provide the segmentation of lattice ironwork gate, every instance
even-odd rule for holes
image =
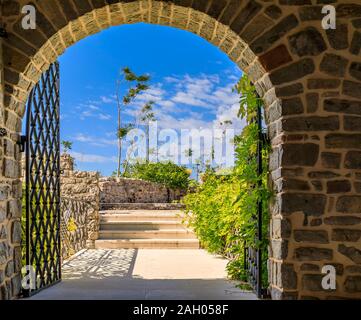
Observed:
[[[59,122],[60,118],[59,87],[59,64],[55,62],[43,73],[39,82],[31,91],[27,104],[26,135],[23,139],[25,152],[26,182],[24,199],[26,213],[23,219],[23,239],[22,243],[23,263],[26,268],[27,283],[25,283],[24,295],[29,296],[61,280],[60,200],[60,133]]]
[[[268,297],[268,293],[267,288],[266,289],[262,277],[264,264],[263,257],[265,248],[261,248],[245,247],[244,260],[245,258],[244,265],[248,273],[249,283],[259,299]],[[262,175],[264,169],[263,167],[262,152],[265,146],[268,142],[267,134],[263,131],[262,114],[263,106],[259,105],[257,109],[257,117],[253,120],[257,123],[258,129],[257,158],[257,170],[258,176]],[[255,242],[259,244],[263,241],[263,231],[262,233],[263,225],[262,226],[264,213],[262,200],[260,199],[257,204],[257,214],[254,218],[256,226],[256,237]],[[263,181],[259,180],[260,187]]]

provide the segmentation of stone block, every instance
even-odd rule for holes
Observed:
[[[331,238],[333,241],[350,242],[356,242],[360,240],[361,238],[361,230],[351,229],[333,229]]]
[[[319,153],[319,145],[310,143],[306,143],[304,144],[286,144],[282,145],[281,158],[281,166],[314,166],[318,159]]]
[[[322,283],[323,275],[315,274],[304,274],[302,278],[302,287],[304,290],[315,291],[324,291],[324,289],[322,287]]]
[[[322,225],[322,219],[320,218],[315,218],[311,220],[310,225],[312,227],[318,226]]]
[[[320,272],[320,269],[319,265],[308,263],[303,263],[300,268],[301,271],[307,271]]]
[[[351,54],[355,55],[359,55],[359,54],[361,50],[361,34],[359,31],[355,31],[353,35],[349,51],[350,51]]]
[[[22,242],[21,241],[22,231],[21,223],[18,221],[13,221],[11,228],[11,240],[13,244]]]
[[[256,55],[264,52],[271,47],[273,43],[280,39],[288,32],[294,28],[298,26],[298,21],[295,15],[291,14],[283,19],[273,27],[253,42],[250,46]]]
[[[307,85],[308,89],[312,90],[325,89],[325,90],[328,89],[333,90],[331,89],[336,89],[340,86],[341,82],[341,80],[339,79],[329,79],[319,78],[313,79],[313,78],[308,80]]]
[[[352,169],[361,169],[361,151],[350,151],[346,153],[345,160],[345,168]]]
[[[1,184],[0,187],[0,201],[2,201],[7,200],[9,195],[10,187],[4,184]]]
[[[297,83],[289,85],[282,87],[277,87],[276,90],[276,95],[279,97],[284,97],[297,95],[303,93],[304,91],[302,83]]]
[[[281,188],[280,193],[283,189],[283,191],[288,190],[292,190],[305,191],[310,190],[310,187],[307,181],[303,180],[295,179],[286,178],[288,179],[283,179],[281,182]]]
[[[293,60],[288,51],[288,50],[285,45],[280,45],[264,54],[259,58],[261,63],[264,67],[267,70],[271,70],[276,68]]]
[[[270,74],[270,78],[271,82],[275,85],[279,85],[284,83],[298,80],[314,72],[315,70],[315,66],[313,60],[309,58],[304,59],[300,60],[289,65],[285,67],[278,69]]]
[[[361,276],[348,276],[345,281],[344,286],[347,292],[352,293],[361,293]]]
[[[338,247],[338,252],[345,256],[355,263],[357,264],[361,264],[361,250],[358,249],[354,247],[347,247],[346,245],[342,244],[341,243]]]
[[[359,81],[361,81],[361,63],[353,62],[352,62],[350,66],[349,71],[350,75]]]
[[[336,203],[336,209],[338,212],[345,213],[361,213],[361,196],[343,196],[339,197]]]
[[[281,263],[280,273],[279,277],[281,281],[281,287],[285,290],[293,290],[297,289],[297,274],[294,269],[294,266],[291,264]]]
[[[324,15],[322,13],[322,7],[320,6],[303,6],[299,8],[299,12],[301,20],[302,21],[311,21],[315,20],[320,21],[324,18]]]
[[[347,64],[348,66],[348,60],[345,58],[341,56],[329,53],[326,53],[323,58],[320,65],[320,70],[325,73],[333,76],[342,77],[345,75]]]
[[[294,252],[294,257],[296,260],[303,261],[319,261],[326,260],[331,261],[333,258],[333,253],[332,249],[321,248],[311,247],[299,247],[301,248],[296,248]]]
[[[323,152],[321,155],[322,166],[325,168],[338,169],[340,168],[341,160],[341,154],[337,153]]]
[[[298,55],[299,57],[308,56],[316,56],[320,54],[325,51],[327,47],[325,42],[321,34],[316,28],[312,27],[307,27],[307,28],[289,37],[288,38],[292,53]]]
[[[317,93],[308,93],[306,96],[306,100],[307,104],[306,108],[308,113],[313,113],[317,111],[318,107],[319,94]]]
[[[361,117],[349,116],[344,116],[344,128],[346,131],[350,131],[361,132]]]
[[[315,116],[310,116],[306,117],[298,117],[283,119],[282,122],[282,128],[286,131],[332,131],[338,130],[340,126],[338,116],[321,117]]]
[[[361,134],[344,134],[332,133],[334,134],[330,134],[326,135],[325,140],[326,147],[332,149],[361,149]]]
[[[282,12],[281,8],[275,5],[269,5],[265,10],[265,14],[267,14],[270,18],[275,19],[281,18]]]
[[[357,4],[339,4],[336,9],[337,15],[337,17],[342,18],[357,18],[361,17],[361,5]]]
[[[343,86],[342,93],[345,95],[353,97],[360,99],[361,97],[361,83],[347,80],[344,80],[343,82]]]
[[[348,25],[346,24],[338,24],[336,29],[330,29],[326,30],[326,35],[327,33],[328,40],[332,48],[339,50],[347,49],[349,47],[348,38]]]
[[[327,193],[346,193],[351,191],[351,185],[350,181],[346,180],[334,180],[332,181],[328,181],[327,184]]]
[[[296,242],[303,242],[316,243],[320,243],[324,244],[329,242],[328,238],[328,234],[327,231],[321,230],[294,230],[294,238]]]
[[[281,195],[281,210],[282,214],[289,215],[296,212],[301,212],[308,216],[320,216],[324,214],[326,203],[326,196],[321,194],[295,193],[286,193]]]
[[[330,225],[356,225],[361,223],[361,217],[351,216],[332,216],[324,219],[324,223]]]
[[[353,273],[351,274],[357,273],[361,274],[361,266],[353,265],[349,265],[351,266],[346,266],[345,271],[346,269],[346,273]]]
[[[286,259],[288,254],[288,241],[284,240],[272,240],[271,243],[271,257],[279,260],[284,259]]]
[[[271,298],[274,300],[297,300],[298,298],[298,294],[299,293],[290,291],[292,292],[283,291],[275,287],[271,287],[270,290]]]

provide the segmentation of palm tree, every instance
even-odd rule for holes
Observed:
[[[66,154],[68,151],[72,149],[72,147],[73,143],[69,141],[65,140],[64,140],[60,142],[62,143],[61,144],[63,147],[63,152]]]
[[[141,115],[140,120],[144,123],[146,123],[146,162],[149,162],[150,154],[150,136],[149,138],[150,132],[150,122],[152,122],[156,121],[156,118],[154,113],[153,110],[154,101],[148,101],[143,107],[141,111]]]
[[[148,83],[150,79],[150,75],[142,75],[138,76],[131,71],[129,67],[122,68],[121,75],[120,73],[121,78],[117,80],[116,90],[117,104],[118,116],[117,127],[118,149],[118,158],[117,177],[120,177],[121,169],[122,145],[122,141],[126,136],[131,129],[133,129],[134,125],[129,125],[123,126],[121,114],[123,109],[129,105],[139,94],[149,89]],[[123,83],[127,85],[127,89],[122,99],[120,96],[120,90]]]

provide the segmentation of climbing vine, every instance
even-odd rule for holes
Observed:
[[[188,194],[183,201],[186,207],[186,215],[189,222],[196,232],[203,246],[211,252],[218,253],[226,256],[230,259],[227,268],[230,277],[234,279],[246,280],[248,275],[244,263],[244,247],[260,248],[264,254],[264,264],[262,277],[265,285],[267,280],[267,266],[266,268],[268,237],[268,203],[271,196],[271,192],[268,186],[268,165],[269,147],[266,142],[262,151],[263,173],[258,176],[257,165],[257,146],[260,136],[258,126],[254,120],[257,113],[257,108],[262,104],[247,76],[243,76],[234,89],[241,95],[239,117],[247,120],[247,124],[240,135],[235,138],[235,145],[236,161],[233,170],[228,175],[219,175],[215,169],[208,169],[203,176],[203,183],[197,186],[195,192]],[[262,202],[263,216],[263,239],[260,244],[257,240],[257,217],[259,200]]]

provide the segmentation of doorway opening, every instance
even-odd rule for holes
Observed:
[[[35,287],[27,292],[36,292],[61,279],[62,260],[73,257],[64,264],[68,279],[76,279],[76,273],[93,279],[99,271],[99,278],[114,275],[122,266],[125,275],[130,275],[138,266],[154,259],[150,251],[138,251],[145,248],[162,249],[169,259],[190,260],[193,253],[178,251],[173,258],[170,248],[192,249],[207,248],[207,242],[202,237],[202,229],[189,231],[197,225],[192,225],[193,218],[189,215],[192,205],[188,209],[181,199],[190,191],[197,197],[197,188],[205,183],[208,175],[226,185],[236,166],[237,159],[228,160],[234,157],[235,144],[233,137],[240,139],[244,127],[250,124],[257,124],[256,153],[249,152],[257,155],[258,175],[262,174],[262,154],[264,138],[260,105],[254,114],[248,110],[242,119],[237,88],[241,88],[246,83],[239,80],[241,73],[237,67],[215,48],[207,44],[207,50],[220,59],[198,63],[205,57],[200,54],[196,63],[193,51],[188,53],[189,64],[204,71],[178,73],[164,65],[168,61],[157,62],[163,69],[159,80],[145,85],[135,73],[117,61],[115,67],[107,60],[114,73],[106,76],[103,86],[98,83],[91,83],[76,89],[75,79],[71,83],[69,73],[74,79],[74,61],[80,61],[80,44],[74,47],[71,70],[66,55],[60,58],[60,67],[56,61],[44,74],[39,86],[34,88],[29,98],[28,110],[26,144],[26,180],[25,247],[26,265],[35,265]],[[237,262],[231,267],[238,266],[239,280],[247,281],[253,291],[260,297],[265,295],[265,270],[261,271],[265,256],[257,247],[248,246],[240,237],[224,244],[224,250],[217,253]],[[133,87],[127,90],[118,86],[117,73],[121,69],[125,80],[129,76],[136,85],[142,84],[147,88],[140,90],[124,112],[126,121],[122,126],[112,124],[119,106],[119,89],[124,89],[123,104]],[[128,140],[126,135],[121,138],[129,142],[121,155],[121,172],[115,170],[119,143],[119,129],[129,128],[126,133],[141,132],[144,127],[146,132]],[[215,156],[215,143],[207,144],[205,132],[215,135],[207,126],[221,133],[220,154]],[[151,122],[158,122],[156,150],[151,155],[149,114],[153,114]],[[256,215],[253,222],[254,244],[262,235],[262,220]],[[202,251],[198,268],[203,271],[202,256],[209,263],[226,268],[226,264],[209,255],[209,262]],[[188,34],[184,37],[174,37],[188,42],[189,33],[166,28],[140,24],[139,28],[160,28],[172,33]],[[67,105],[62,105],[62,59],[69,67],[64,83],[64,95]],[[131,149],[135,141],[143,141],[144,151],[138,146],[131,159],[127,149]],[[176,136],[184,130],[191,132],[187,137],[191,145],[182,146],[183,139]],[[227,236],[237,238],[239,230],[232,228]],[[102,154],[88,153],[88,149],[100,151],[104,147],[109,149]],[[264,203],[258,202],[257,214],[263,213]],[[157,77],[157,69],[146,70],[141,70]],[[60,137],[61,122],[68,125]],[[227,141],[233,143],[233,150],[227,150]],[[200,138],[193,137],[197,130],[204,135]],[[87,49],[93,39],[89,39],[82,49]],[[158,145],[159,135],[163,135],[163,145]],[[140,223],[133,223],[139,218],[140,210],[143,215]],[[182,173],[187,180],[186,187],[182,184]],[[86,131],[81,131],[84,122],[88,122]],[[138,230],[139,224],[147,225],[146,229]],[[173,51],[178,45],[167,43]],[[187,59],[185,53],[179,52],[180,58]],[[135,67],[138,58],[131,55]],[[102,81],[105,73],[95,76]],[[81,101],[83,92],[87,95],[85,101]],[[244,293],[246,298],[253,298],[252,294]],[[189,163],[180,163],[185,156]],[[181,228],[182,220],[189,224]],[[139,32],[135,24],[126,28],[134,28]],[[74,172],[74,158],[78,169]],[[143,121],[137,121],[138,117],[143,115]],[[124,222],[128,223],[128,229],[124,229]],[[67,93],[72,86],[70,99]],[[175,179],[169,173],[178,174]],[[48,181],[43,185],[38,181]],[[223,287],[224,292],[231,288]],[[255,100],[260,98],[254,93]],[[95,43],[101,39],[101,33]],[[52,83],[45,79],[54,79]],[[205,46],[205,41],[198,39]]]

